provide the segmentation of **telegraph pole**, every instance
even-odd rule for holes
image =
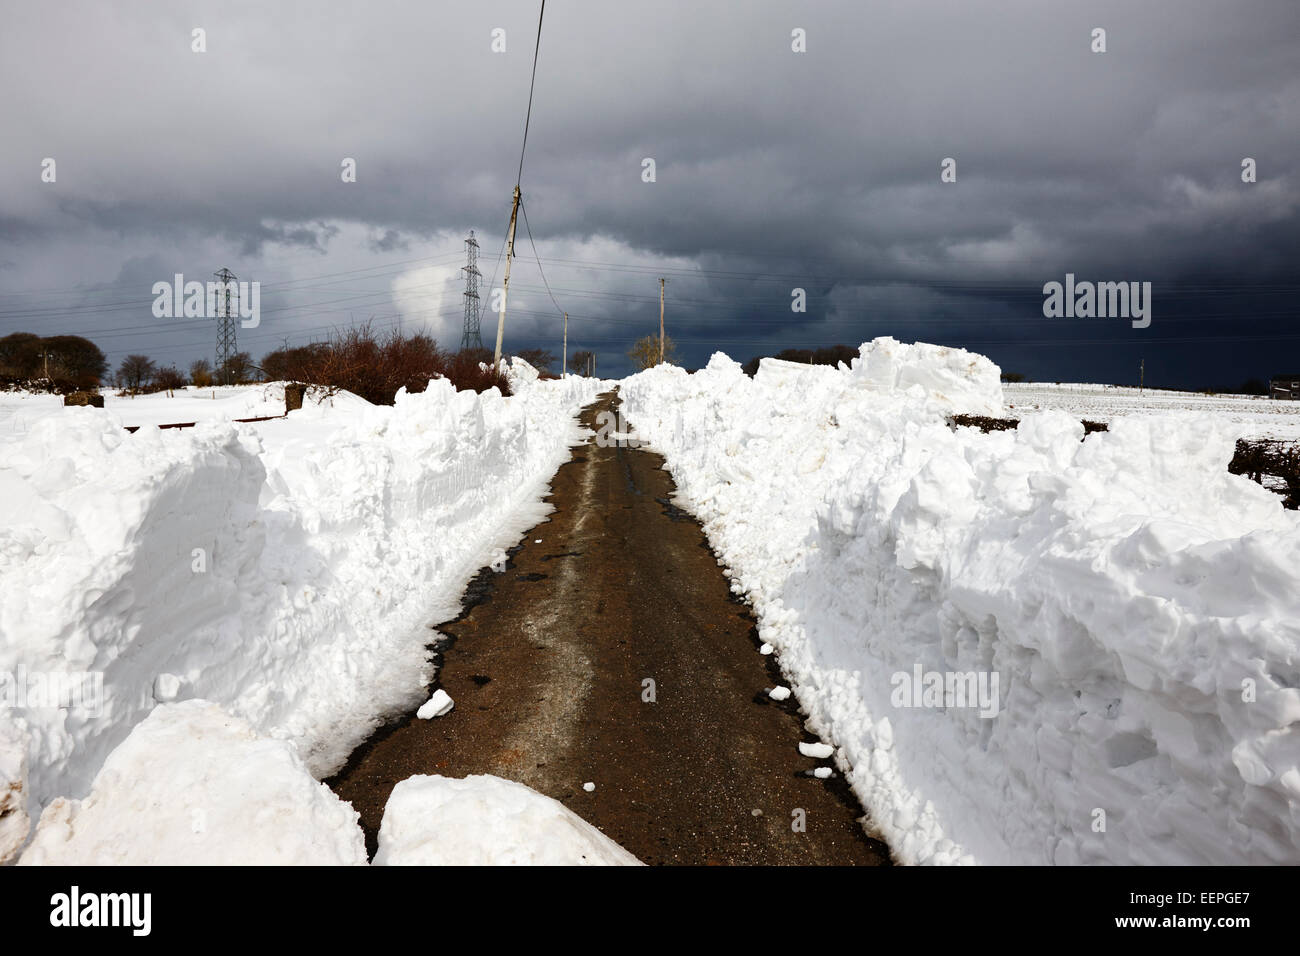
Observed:
[[[567,377],[567,312],[564,313],[563,334],[562,367],[562,378]]]
[[[664,288],[665,280],[662,276],[660,279],[661,292],[660,297],[660,329],[659,364],[664,363],[664,343],[665,339],[664,326]]]
[[[508,289],[520,198],[520,188],[517,182],[514,189],[512,211],[508,235],[505,272],[503,286],[503,293],[500,307],[494,357],[494,367],[499,367],[502,355],[503,335]]]

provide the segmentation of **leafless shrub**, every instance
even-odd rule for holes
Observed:
[[[1259,440],[1239,439],[1236,445],[1234,457],[1229,465],[1229,472],[1244,475],[1268,488],[1264,480],[1266,476],[1279,479],[1285,487],[1284,506],[1289,509],[1300,509],[1300,442],[1288,442],[1280,440]]]
[[[397,329],[379,336],[368,323],[337,333],[326,342],[272,352],[263,359],[262,367],[269,378],[323,387],[329,395],[338,390],[349,391],[375,404],[393,404],[397,392],[403,388],[412,393],[424,392],[431,378],[447,378],[458,390],[469,389],[480,392],[495,386],[508,396],[509,388],[505,377],[493,369],[480,368],[480,360],[491,364],[491,354],[472,351],[448,353],[426,334],[408,335]]]

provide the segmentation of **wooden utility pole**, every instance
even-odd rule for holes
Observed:
[[[664,342],[665,338],[664,327],[664,286],[665,280],[662,276],[660,279],[661,290],[660,299],[660,338],[658,363],[662,364],[664,360]]]
[[[562,378],[567,377],[567,311],[564,314],[564,323],[562,361]]]
[[[500,367],[502,353],[504,322],[505,318],[511,265],[520,199],[520,188],[518,184],[514,187],[512,211],[509,228],[506,257],[506,264],[503,285],[503,290],[498,319],[498,325],[494,356],[494,367]]]

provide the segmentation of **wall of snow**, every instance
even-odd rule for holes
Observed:
[[[1265,490],[1226,471],[1235,433],[1230,423],[1205,413],[1128,419],[1085,440],[1080,422],[1059,412],[1027,415],[1014,433],[947,428],[945,412],[1000,413],[997,367],[965,352],[884,340],[866,344],[850,370],[764,362],[753,381],[722,354],[696,375],[662,367],[622,383],[624,411],[639,436],[666,455],[683,503],[699,516],[737,591],[753,600],[763,640],[773,644],[814,729],[838,745],[838,759],[881,833],[901,860],[916,863],[1300,863],[1300,521]],[[934,675],[972,675],[998,687],[992,708],[911,694]]]
[[[389,714],[419,704],[430,676],[428,624],[454,616],[463,587],[475,570],[545,514],[538,499],[581,432],[572,416],[603,387],[599,381],[571,377],[562,382],[520,381],[516,395],[457,393],[445,380],[379,408],[348,395],[261,425],[204,424],[182,431],[126,433],[113,413],[84,407],[34,422],[27,433],[0,435],[0,677],[0,723],[24,739],[28,756],[26,801],[33,815],[54,796],[82,796],[111,750],[159,703],[198,697],[217,702],[264,734],[293,741],[312,773],[327,776]],[[11,706],[32,675],[84,672],[103,678],[101,707]],[[0,787],[11,762],[0,757]]]

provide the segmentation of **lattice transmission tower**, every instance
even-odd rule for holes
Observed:
[[[483,349],[480,326],[480,299],[478,289],[481,274],[477,266],[477,262],[479,246],[472,230],[466,242],[467,250],[467,264],[463,269],[466,281],[464,296],[464,326],[461,349]]]
[[[227,268],[223,268],[214,274],[220,283],[216,295],[217,329],[216,336],[215,367],[214,372],[220,384],[229,384],[228,380],[230,371],[228,363],[237,353],[236,338],[236,330],[239,316],[239,290],[237,277]]]

